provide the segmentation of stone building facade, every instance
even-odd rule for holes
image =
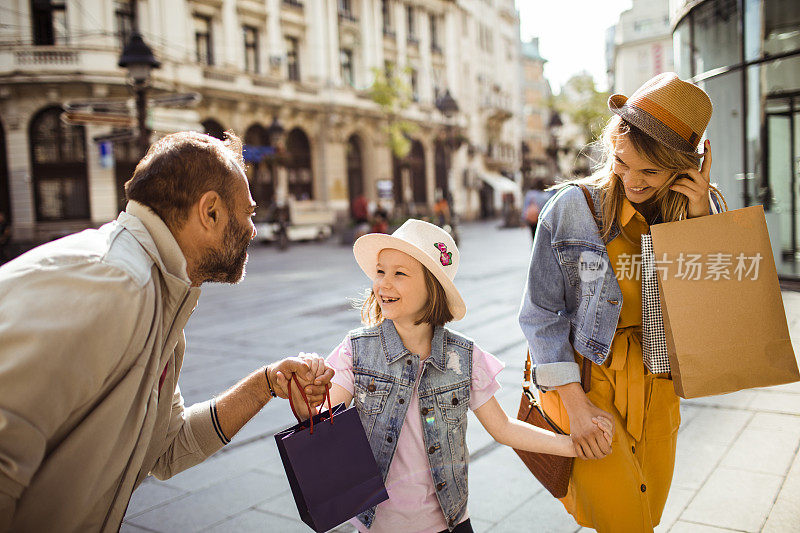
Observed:
[[[155,135],[192,128],[217,135],[230,128],[251,148],[270,147],[268,128],[276,117],[284,129],[282,158],[248,157],[248,171],[255,200],[263,207],[282,197],[346,215],[350,200],[361,192],[375,205],[380,189],[386,192],[386,203],[413,213],[429,212],[439,194],[448,195],[455,210],[465,218],[474,218],[496,206],[503,191],[513,191],[521,162],[521,91],[519,87],[519,19],[513,0],[150,0],[137,3],[139,27],[144,38],[162,65],[151,73],[150,96],[195,92],[203,97],[197,106],[185,109],[150,107],[148,121]],[[10,214],[16,240],[38,241],[112,220],[123,204],[121,185],[129,178],[140,155],[133,142],[99,144],[94,140],[113,131],[111,124],[68,125],[60,119],[64,102],[89,100],[118,101],[131,97],[125,71],[116,65],[134,24],[129,1],[5,0],[0,31],[0,154],[0,209]],[[410,155],[399,160],[391,153],[386,132],[387,117],[368,95],[376,72],[389,69],[401,73],[413,93],[413,101],[401,117],[415,124]],[[460,111],[449,119],[436,109],[437,98],[447,89],[455,99]]]

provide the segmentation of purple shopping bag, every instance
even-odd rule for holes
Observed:
[[[317,532],[327,531],[388,499],[384,483],[355,407],[345,408],[343,403],[331,408],[328,396],[329,409],[275,435],[276,443],[301,519]],[[301,394],[306,398],[298,384]]]

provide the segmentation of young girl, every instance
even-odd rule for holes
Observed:
[[[326,360],[336,372],[331,390],[332,404],[354,401],[386,486],[390,499],[356,517],[352,522],[360,531],[389,532],[472,532],[467,513],[467,471],[469,454],[466,445],[467,409],[471,409],[495,441],[520,449],[574,457],[576,452],[570,436],[556,435],[508,417],[493,396],[500,387],[495,378],[504,365],[493,356],[481,350],[470,339],[443,326],[448,322],[463,318],[467,308],[453,282],[459,263],[459,253],[451,236],[435,225],[411,219],[391,235],[369,234],[358,239],[354,246],[355,259],[374,284],[360,311],[365,327],[350,332]],[[610,446],[612,427],[610,420],[598,417],[594,420]]]
[[[608,106],[615,115],[604,130],[605,164],[592,176],[580,182],[566,183],[540,214],[526,290],[519,317],[535,363],[535,382],[542,391],[542,408],[563,429],[570,432],[578,449],[568,492],[562,503],[580,525],[601,531],[651,531],[659,523],[673,475],[677,431],[680,422],[679,403],[669,374],[653,375],[646,371],[642,358],[642,281],[631,266],[641,252],[640,236],[648,232],[650,224],[708,215],[712,210],[709,192],[711,158],[709,140],[702,156],[696,149],[710,119],[712,104],[705,92],[667,72],[648,81],[631,96],[613,95]],[[602,434],[592,422],[598,416],[613,417],[615,426],[613,450],[609,449]],[[579,364],[585,356],[592,360],[591,389],[586,395],[580,386]],[[596,210],[593,214],[582,191],[575,184],[587,185]],[[603,270],[587,268],[591,265],[604,264]]]

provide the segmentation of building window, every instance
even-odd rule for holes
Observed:
[[[439,28],[439,17],[435,15],[430,15],[429,20],[430,26],[431,48],[434,53],[441,53],[442,51],[440,43]]]
[[[66,125],[60,118],[62,111],[61,107],[53,107],[44,110],[35,115],[30,124],[29,136],[37,220],[48,221],[86,219],[90,218],[85,137],[84,127]]]
[[[201,64],[210,65],[214,65],[212,31],[212,18],[199,15],[194,15],[195,36],[196,50],[196,61]]]
[[[355,21],[354,13],[352,8],[352,4],[351,0],[338,0],[338,11],[340,18],[347,19],[345,20]]]
[[[133,29],[133,16],[129,2],[117,0],[115,3],[115,32],[121,48],[123,49],[128,42]]]
[[[415,69],[411,69],[409,74],[412,97],[413,102],[419,102],[419,94],[418,71]]]
[[[351,86],[355,86],[353,59],[353,51],[349,49],[341,49],[340,53],[341,75],[344,83]]]
[[[409,41],[413,42],[417,41],[416,33],[415,18],[415,12],[413,6],[408,5],[410,6],[406,6],[407,24],[407,36]]]
[[[391,0],[382,0],[382,11],[383,27],[383,31],[385,35],[394,35],[393,25],[392,20],[392,7]]]
[[[49,0],[34,0],[32,3],[32,18],[34,45],[62,45],[68,42],[65,1]]]
[[[286,37],[287,59],[287,71],[288,79],[294,81],[300,81],[299,49],[299,42],[297,38],[293,37]]]
[[[260,73],[259,58],[259,46],[258,31],[255,27],[243,26],[244,47],[245,55],[245,71],[253,73]]]

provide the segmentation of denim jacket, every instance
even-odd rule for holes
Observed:
[[[466,445],[467,411],[469,407],[473,345],[472,341],[446,328],[436,326],[433,336],[430,355],[423,363],[418,391],[420,413],[409,413],[409,416],[422,416],[424,446],[428,453],[429,464],[438,500],[450,531],[460,522],[466,511],[468,490],[467,479],[468,455]],[[361,328],[350,333],[354,378],[354,401],[371,447],[384,480],[387,476],[414,387],[420,358],[405,347],[391,320],[385,320],[378,326]],[[375,516],[375,507],[357,516],[363,524],[370,528]]]
[[[547,389],[572,382],[580,382],[580,371],[574,357],[574,351],[598,364],[603,364],[609,354],[623,302],[621,290],[610,262],[607,250],[582,190],[575,185],[560,190],[542,209],[534,241],[527,282],[519,314],[519,323],[527,340],[534,365],[533,379],[538,388]],[[592,196],[598,221],[601,216],[601,190],[587,185]],[[620,234],[619,226],[615,221],[608,238],[609,242]],[[716,198],[711,196],[711,214],[720,210]]]

